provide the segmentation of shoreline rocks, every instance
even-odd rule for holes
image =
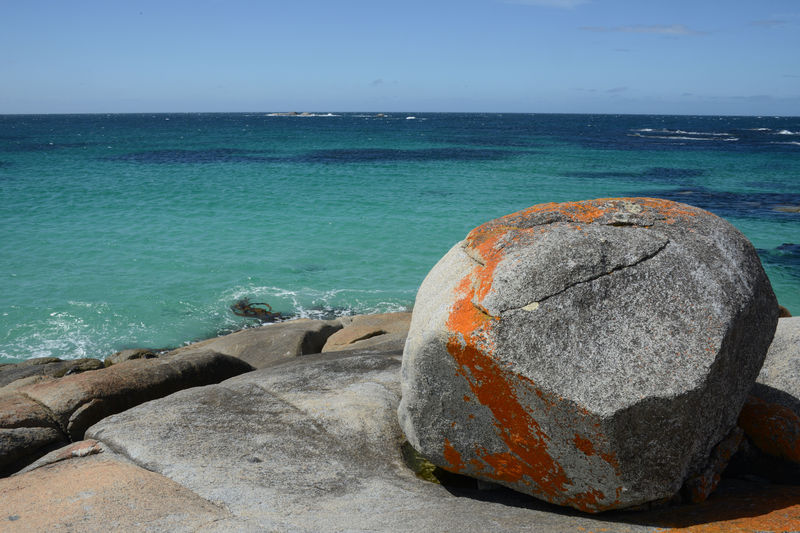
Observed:
[[[733,430],[741,408],[761,366],[777,322],[778,306],[755,250],[746,238],[726,221],[700,209],[673,202],[642,198],[625,198],[536,206],[483,224],[450,250],[429,273],[419,290],[403,360],[403,396],[398,413],[403,430],[414,448],[442,468],[506,486],[545,500],[591,513],[673,499],[687,479],[718,479],[708,462],[714,448]],[[698,483],[694,492],[708,496],[714,483]]]
[[[86,428],[105,417],[128,409],[138,404],[162,397],[182,389],[215,383],[253,369],[250,365],[239,359],[214,352],[207,351],[155,359],[134,359],[108,367],[8,390],[0,389],[0,475],[6,475],[33,461],[56,445],[82,439]]]
[[[611,511],[594,516],[551,505],[512,490],[450,474],[439,485],[417,477],[403,458],[408,449],[396,418],[400,395],[400,350],[369,349],[354,341],[342,351],[277,358],[262,368],[214,384],[183,390],[106,417],[88,429],[89,439],[56,450],[0,482],[0,496],[5,512],[0,517],[0,527],[18,531],[122,530],[177,531],[417,531],[451,529],[461,531],[613,531],[623,533],[651,533],[673,527],[685,530],[800,531],[800,479],[790,479],[782,486],[754,476],[732,477],[724,472],[717,491],[701,505],[668,505],[654,510]],[[25,415],[25,401],[15,409],[18,428],[45,415]],[[370,331],[366,342],[389,334],[374,334],[390,327],[402,328],[402,315],[396,326],[380,325]],[[343,330],[355,323],[380,322],[386,318],[342,319]],[[719,474],[710,464],[706,480]],[[716,453],[722,460],[729,449],[722,447]],[[347,337],[355,340],[363,335],[352,330]],[[139,359],[137,365],[158,361]],[[168,357],[184,357],[183,351]],[[60,431],[58,423],[48,426]]]

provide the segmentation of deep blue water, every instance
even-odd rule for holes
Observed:
[[[800,315],[800,118],[485,114],[351,114],[307,117],[258,114],[82,115],[0,116],[0,280],[0,361],[48,355],[65,358],[103,356],[125,347],[168,347],[234,330],[249,322],[230,313],[229,306],[240,297],[268,303],[287,316],[317,316],[397,310],[411,307],[419,283],[438,258],[479,223],[538,203],[615,196],[657,196],[698,205],[728,219],[755,243],[781,304]]]

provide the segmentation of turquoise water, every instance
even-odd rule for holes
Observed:
[[[64,358],[101,357],[127,347],[165,348],[237,329],[253,321],[232,315],[228,307],[240,297],[267,303],[287,316],[331,317],[336,315],[409,309],[421,280],[440,257],[478,223],[539,203],[612,196],[655,195],[699,205],[729,219],[757,246],[781,304],[800,315],[800,214],[791,210],[800,205],[800,119],[781,117],[708,117],[444,114],[345,115],[300,117],[236,114],[147,115],[0,116],[0,280],[0,362],[48,355]]]

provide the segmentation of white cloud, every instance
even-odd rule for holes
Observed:
[[[565,9],[572,9],[580,5],[589,3],[592,0],[503,0],[507,3],[511,3],[547,7],[551,7]]]
[[[642,33],[668,35],[674,36],[685,35],[701,35],[707,33],[688,28],[684,25],[680,24],[672,25],[638,25],[611,27],[601,26],[586,26],[579,28],[586,31],[605,32]]]

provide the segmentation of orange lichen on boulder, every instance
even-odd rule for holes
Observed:
[[[611,221],[611,217],[623,210],[633,215],[648,214],[671,224],[680,219],[690,219],[709,212],[691,206],[657,198],[626,198],[606,198],[574,202],[539,204],[485,223],[470,232],[466,240],[472,248],[480,251],[484,258],[492,254],[486,254],[499,237],[510,231],[531,229],[530,220],[540,219],[542,224],[559,221],[588,224],[607,218]]]
[[[747,400],[740,414],[739,423],[747,435],[760,450],[770,455],[800,464],[800,417],[792,410],[784,406],[766,402],[752,395]]]
[[[704,467],[713,446],[729,432],[766,352],[774,325],[774,296],[753,247],[737,229],[715,215],[684,204],[652,198],[607,198],[577,202],[541,204],[488,222],[474,229],[439,261],[420,286],[403,359],[403,394],[398,411],[399,421],[411,444],[440,467],[500,484],[553,503],[595,513],[669,499],[686,480],[687,472]],[[718,472],[704,471],[697,480],[698,498],[707,496],[717,484]],[[731,332],[744,332],[742,342],[731,342]]]
[[[561,465],[548,454],[547,436],[533,417],[519,401],[517,387],[523,387],[541,397],[543,393],[529,379],[505,370],[491,357],[492,347],[486,335],[494,319],[472,304],[477,293],[487,291],[491,281],[491,272],[502,254],[485,254],[493,259],[475,268],[471,274],[462,279],[457,290],[462,297],[455,303],[447,324],[452,333],[446,348],[458,365],[477,401],[490,409],[495,419],[496,433],[508,447],[508,452],[490,454],[477,445],[474,453],[482,462],[471,459],[470,464],[485,477],[499,482],[522,483],[529,486],[532,492],[547,500],[571,505],[581,510],[592,512],[613,508],[615,504],[599,506],[599,500],[606,498],[603,493],[592,489],[569,497],[564,495],[571,482]],[[466,468],[461,456],[446,438],[444,445],[444,455],[452,471],[461,472]],[[576,447],[586,452],[587,448],[594,454],[591,441],[576,441]],[[484,241],[484,246],[491,247],[491,241]]]

